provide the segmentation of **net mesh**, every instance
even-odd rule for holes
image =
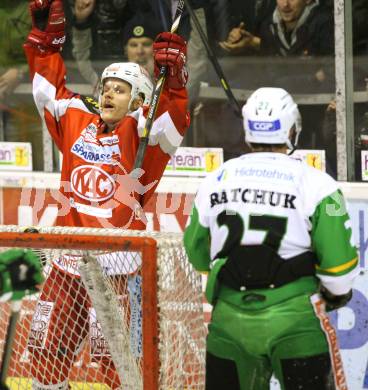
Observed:
[[[202,279],[193,269],[186,257],[180,234],[80,228],[39,228],[39,233],[47,236],[45,241],[56,243],[51,249],[40,248],[39,234],[34,233],[34,240],[28,240],[26,244],[40,255],[46,280],[40,294],[23,299],[15,335],[7,382],[11,389],[44,388],[56,389],[75,388],[165,389],[204,389],[205,331],[202,304]],[[10,303],[0,303],[0,348],[2,353],[10,312]],[[72,238],[82,235],[96,245],[97,238],[104,238],[97,249],[80,249]],[[156,264],[145,255],[144,246],[147,238],[153,238],[157,243]],[[54,236],[62,234],[69,237],[67,249],[60,248]],[[23,229],[13,226],[3,226],[1,232],[17,232],[21,238]],[[111,249],[111,243],[107,238],[122,240],[121,250]],[[140,237],[133,248],[130,237]]]

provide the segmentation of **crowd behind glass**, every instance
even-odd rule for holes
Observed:
[[[299,100],[303,129],[299,147],[303,149],[325,149],[327,159],[326,164],[327,172],[336,177],[336,124],[334,46],[334,0],[190,0],[195,14],[234,91],[250,91],[263,86],[277,86],[285,88]],[[112,62],[131,61],[138,62],[152,72],[151,46],[156,33],[170,29],[178,0],[63,0],[67,19],[67,40],[62,54],[67,64],[69,88],[76,84],[84,84],[86,94],[97,97],[99,88],[99,75],[104,67]],[[0,141],[31,142],[34,151],[40,150],[42,143],[41,123],[29,89],[21,87],[29,83],[22,44],[30,28],[30,19],[27,0],[1,0],[0,9]],[[186,11],[180,24],[179,33],[189,42],[188,49],[189,91],[192,121],[190,130],[185,140],[185,146],[223,147],[225,160],[248,151],[244,147],[242,124],[221,92],[221,86],[198,33]],[[367,78],[368,0],[352,0],[353,20],[354,91],[365,91]],[[361,181],[360,150],[368,147],[364,141],[368,134],[368,114],[367,101],[354,104],[356,167],[356,180]],[[43,170],[42,153],[33,152],[33,165],[35,170]]]

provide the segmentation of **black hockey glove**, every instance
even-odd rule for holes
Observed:
[[[335,295],[333,294],[323,286],[321,286],[320,289],[320,294],[323,300],[325,301],[326,305],[326,311],[332,311],[340,308],[344,306],[351,300],[352,296],[352,290],[345,294],[339,295]]]

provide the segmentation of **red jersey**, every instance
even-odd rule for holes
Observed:
[[[62,226],[95,227],[113,227],[137,229],[145,229],[145,224],[135,216],[134,209],[140,203],[143,207],[154,191],[171,156],[182,141],[183,135],[189,123],[189,117],[187,111],[187,93],[185,88],[177,90],[164,88],[161,95],[156,117],[151,130],[149,145],[146,152],[139,181],[132,178],[129,174],[133,167],[139,143],[139,134],[143,129],[148,107],[141,108],[126,115],[113,130],[106,133],[101,131],[106,127],[99,115],[89,105],[83,97],[68,90],[65,85],[66,68],[59,53],[40,53],[36,48],[26,47],[25,49],[30,69],[35,102],[39,112],[56,144],[63,155],[58,216],[56,224]]]

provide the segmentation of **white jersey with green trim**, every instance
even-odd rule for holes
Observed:
[[[227,237],[227,226],[218,224],[217,217],[225,211],[229,215],[236,213],[242,218],[244,231],[241,240],[241,245],[259,245],[263,243],[267,234],[267,228],[272,228],[275,224],[281,227],[277,233],[279,242],[277,249],[279,255],[286,259],[297,255],[311,249],[311,235],[312,223],[310,219],[321,200],[338,189],[337,183],[330,176],[286,155],[278,153],[251,153],[228,161],[218,170],[207,177],[200,187],[195,203],[199,213],[199,221],[202,226],[211,228],[211,255],[213,259],[222,248]]]
[[[352,240],[351,223],[345,205],[345,201],[336,181],[328,175],[284,154],[276,153],[251,153],[226,162],[216,171],[212,173],[202,182],[196,197],[190,223],[184,235],[184,243],[190,260],[197,270],[206,271],[211,270],[214,259],[225,258],[238,246],[257,246],[264,245],[276,251],[280,257],[287,260],[308,251],[315,252],[316,275],[328,289],[336,295],[344,294],[351,289],[352,282],[358,271],[358,262],[357,251]]]

